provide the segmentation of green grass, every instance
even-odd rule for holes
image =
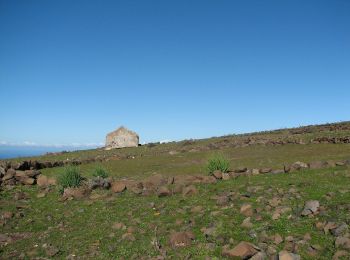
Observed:
[[[64,189],[67,188],[72,188],[79,187],[81,184],[83,180],[83,177],[81,176],[79,168],[75,166],[67,166],[60,170],[63,172],[59,175],[58,182],[60,193],[63,193]]]
[[[135,195],[128,191],[115,195],[109,190],[93,190],[90,199],[62,201],[60,194],[53,188],[43,199],[36,196],[44,191],[39,186],[17,186],[13,189],[3,189],[0,193],[0,215],[5,211],[12,211],[16,215],[0,228],[0,234],[31,232],[31,237],[0,247],[0,259],[18,259],[22,252],[27,259],[34,258],[47,258],[43,244],[51,244],[60,249],[60,253],[53,258],[64,259],[70,255],[75,255],[81,259],[126,259],[155,257],[161,253],[150,243],[156,239],[167,253],[167,259],[203,259],[207,256],[213,259],[222,259],[222,248],[225,244],[232,248],[241,241],[249,241],[257,245],[264,231],[268,236],[278,233],[283,237],[291,235],[299,242],[306,233],[310,233],[312,240],[305,246],[301,245],[298,252],[302,259],[331,259],[336,250],[333,236],[315,228],[316,222],[332,221],[350,223],[349,203],[350,199],[350,170],[346,166],[316,170],[308,170],[287,174],[273,175],[241,176],[237,178],[206,185],[202,184],[196,185],[199,193],[185,198],[180,194],[160,198],[155,195],[147,196]],[[311,128],[312,132],[301,134],[293,134],[287,129],[271,132],[264,132],[247,135],[236,135],[191,141],[176,142],[131,148],[106,151],[101,149],[80,151],[56,155],[49,155],[31,159],[46,161],[98,158],[108,158],[108,160],[79,165],[79,169],[59,167],[41,170],[42,174],[58,178],[62,187],[77,186],[83,179],[108,174],[109,178],[118,179],[126,178],[140,180],[154,174],[170,176],[195,174],[206,175],[208,159],[214,154],[221,154],[226,160],[212,163],[216,168],[227,169],[229,164],[231,170],[242,167],[283,169],[284,164],[290,164],[297,161],[310,162],[318,160],[329,161],[350,159],[350,144],[323,144],[249,145],[234,145],[248,138],[257,138],[269,140],[310,140],[316,137],[329,136],[350,136],[350,130],[329,131]],[[189,248],[174,249],[169,246],[169,236],[172,231],[192,230],[197,238]],[[305,200],[318,199],[325,209],[324,213],[313,218],[300,217]],[[273,211],[268,209],[267,202],[274,197],[281,197],[281,206],[291,207],[291,212],[284,214],[276,221],[271,218]],[[245,203],[249,203],[260,212],[251,218],[253,228],[247,229],[240,226],[245,217],[240,214],[240,206]],[[126,230],[116,230],[111,227],[117,222],[122,222],[129,228],[133,228],[135,241],[128,241],[122,238]],[[216,204],[215,197],[230,194],[230,204],[222,206]],[[308,254],[307,245],[320,245],[322,249],[315,258]],[[206,237],[201,230],[213,226],[216,230],[213,236]],[[25,200],[13,200],[17,192],[25,192],[29,198]],[[194,213],[190,209],[200,205],[204,210]],[[276,246],[277,251],[282,250],[285,243]],[[261,215],[262,220],[255,220],[256,215]],[[296,194],[291,193],[289,189],[296,189]],[[183,224],[177,224],[181,220]]]
[[[207,170],[210,175],[216,171],[219,171],[223,173],[227,173],[228,172],[230,168],[230,164],[228,159],[226,159],[222,154],[218,154],[213,156],[208,160],[207,166]]]
[[[100,165],[99,165],[97,166],[95,167],[97,168],[94,168],[92,176],[96,177],[107,178],[109,177],[109,174],[105,168]]]
[[[7,258],[15,252],[29,252],[34,250],[37,257],[44,257],[45,253],[41,246],[45,243],[50,243],[60,248],[60,254],[57,258],[63,258],[70,254],[74,254],[83,258],[87,258],[96,253],[96,259],[108,259],[118,257],[132,258],[134,256],[155,256],[159,254],[150,243],[157,233],[157,238],[168,253],[168,257],[183,258],[190,256],[195,259],[201,259],[207,256],[221,258],[221,249],[224,244],[229,244],[233,239],[233,245],[242,240],[258,243],[257,239],[250,237],[249,230],[239,227],[244,218],[239,212],[240,206],[244,203],[250,203],[256,208],[262,207],[262,221],[253,221],[253,229],[258,235],[264,230],[270,235],[278,233],[283,237],[290,235],[301,239],[305,233],[310,233],[312,238],[311,244],[318,244],[324,249],[317,259],[330,259],[335,251],[333,244],[334,238],[330,235],[325,235],[315,228],[315,222],[335,219],[339,222],[350,220],[349,212],[345,209],[341,210],[334,210],[340,205],[346,205],[350,199],[350,193],[340,193],[344,189],[349,189],[349,170],[343,167],[338,168],[313,171],[310,170],[291,174],[273,175],[259,175],[248,178],[246,177],[220,182],[214,185],[198,185],[199,193],[193,196],[184,198],[180,195],[164,198],[159,198],[155,196],[143,197],[126,192],[118,196],[112,194],[108,191],[93,191],[112,199],[87,200],[59,202],[59,195],[54,192],[43,198],[36,198],[38,187],[18,187],[13,191],[8,191],[1,193],[1,205],[4,210],[16,210],[10,199],[15,191],[23,191],[28,193],[30,197],[23,211],[25,217],[12,219],[9,224],[3,228],[3,232],[13,232],[14,228],[18,232],[34,232],[31,238],[14,243],[2,248],[2,257]],[[292,221],[288,220],[288,214],[282,216],[279,220],[271,221],[271,214],[256,200],[263,195],[266,201],[273,197],[282,189],[286,192],[292,187],[296,188],[302,199],[291,197],[287,200],[283,201],[283,205],[293,207],[302,206],[305,200],[316,199],[327,209],[326,214],[317,218],[301,218],[297,213]],[[178,250],[174,250],[167,245],[169,235],[172,230],[178,231],[190,228],[195,234],[196,239],[191,247]],[[238,196],[233,196],[232,204],[227,207],[216,206],[213,196],[232,191],[238,194],[246,194],[248,187],[262,186],[266,189],[251,193],[249,198],[242,199]],[[120,238],[126,231],[110,229],[115,222],[122,222],[128,227],[133,227],[136,240],[132,242]],[[217,228],[215,237],[206,238],[200,230],[204,227],[214,226]],[[314,259],[307,254],[306,247],[299,251],[303,259]],[[192,213],[191,208],[198,205],[203,207],[203,213]],[[336,192],[333,200],[327,200],[324,196],[329,192]],[[205,245],[214,241],[214,250],[208,250]],[[175,225],[178,219],[183,221],[182,225]],[[156,205],[154,210],[150,205],[151,201]],[[215,211],[220,213],[213,217]],[[277,248],[282,249],[284,243]],[[40,246],[34,248],[35,243]]]

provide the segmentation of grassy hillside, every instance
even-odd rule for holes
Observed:
[[[241,135],[236,135],[198,140],[189,140],[164,144],[151,144],[139,147],[106,151],[102,149],[48,155],[40,157],[14,159],[11,163],[24,160],[80,162],[79,171],[86,179],[92,179],[95,167],[103,167],[114,181],[124,179],[142,181],[160,176],[168,181],[154,190],[145,190],[139,195],[128,188],[118,194],[111,189],[94,189],[82,199],[63,199],[56,186],[44,187],[23,185],[1,186],[0,199],[1,230],[0,235],[0,259],[32,259],[36,258],[81,259],[212,259],[233,258],[233,249],[242,241],[250,242],[259,248],[259,252],[269,258],[277,255],[284,250],[299,256],[303,259],[331,259],[338,256],[342,259],[350,259],[349,225],[350,221],[350,165],[346,160],[350,160],[350,122],[286,129]],[[229,160],[231,171],[228,180],[217,180],[213,183],[190,183],[179,186],[178,179],[194,176],[207,176],[206,163],[214,154],[221,154]],[[282,174],[285,167],[297,161],[306,162],[322,161],[328,163],[318,169],[307,168]],[[64,172],[64,167],[41,169],[42,175],[57,178]],[[317,211],[305,216],[301,216],[306,202],[311,200],[318,201]],[[277,173],[253,174],[251,169],[275,169]],[[167,187],[170,193],[160,197],[160,187]],[[237,173],[239,168],[249,168],[244,174]],[[180,237],[176,244],[176,231]],[[193,189],[188,193],[184,192],[186,188]],[[176,180],[169,183],[170,177]]]

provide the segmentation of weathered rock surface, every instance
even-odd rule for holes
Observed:
[[[318,169],[325,168],[327,165],[327,163],[322,161],[314,161],[310,163],[309,164],[309,168],[312,169]]]
[[[56,185],[57,182],[55,178],[50,178],[44,175],[40,175],[37,179],[36,182],[39,187],[47,187],[51,185]]]
[[[111,184],[108,178],[97,177],[90,180],[89,179],[88,185],[90,189],[102,188],[106,189],[110,188]]]
[[[195,238],[193,233],[189,231],[185,231],[187,232],[176,232],[171,234],[170,237],[170,245],[174,248],[181,247],[185,247],[191,245],[193,239]]]
[[[313,214],[315,214],[318,210],[320,206],[320,205],[319,201],[315,200],[311,200],[306,202],[303,210],[301,214],[303,216],[307,216]]]
[[[303,162],[298,161],[294,163],[291,166],[291,171],[295,171],[305,169],[306,169],[310,166],[308,164]]]
[[[163,186],[159,187],[159,188],[157,192],[157,195],[160,197],[170,196],[171,194],[171,192],[167,186]]]
[[[299,260],[302,258],[299,255],[287,252],[288,251],[281,251],[280,253],[279,251],[278,259],[281,260]]]
[[[64,199],[74,198],[75,199],[81,199],[85,197],[90,194],[91,190],[86,188],[87,187],[78,187],[76,188],[68,188],[64,189],[63,196]]]
[[[252,205],[248,204],[243,204],[245,205],[242,205],[240,209],[240,213],[247,217],[251,217],[253,214],[253,210]]]
[[[126,189],[126,185],[124,181],[115,181],[114,183],[113,181],[111,188],[112,192],[116,193],[120,193],[124,191]]]
[[[223,256],[236,259],[249,259],[255,255],[260,251],[260,249],[254,245],[248,242],[242,241],[236,246],[232,249],[231,250],[225,249],[222,251]]]
[[[184,187],[182,191],[182,193],[184,196],[188,196],[193,195],[198,193],[198,192],[195,186],[193,185],[189,185],[191,186]]]

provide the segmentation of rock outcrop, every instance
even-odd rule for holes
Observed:
[[[136,147],[139,145],[139,138],[138,134],[124,127],[121,127],[116,130],[106,135],[106,150],[112,149],[115,148]]]

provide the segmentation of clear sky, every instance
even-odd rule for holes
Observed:
[[[83,144],[104,142],[105,134],[122,125],[138,132],[142,142],[199,138],[309,124],[350,120],[350,0],[295,0],[187,1],[97,1],[74,1],[66,0],[54,1],[0,0],[0,143],[68,144],[75,143]]]

